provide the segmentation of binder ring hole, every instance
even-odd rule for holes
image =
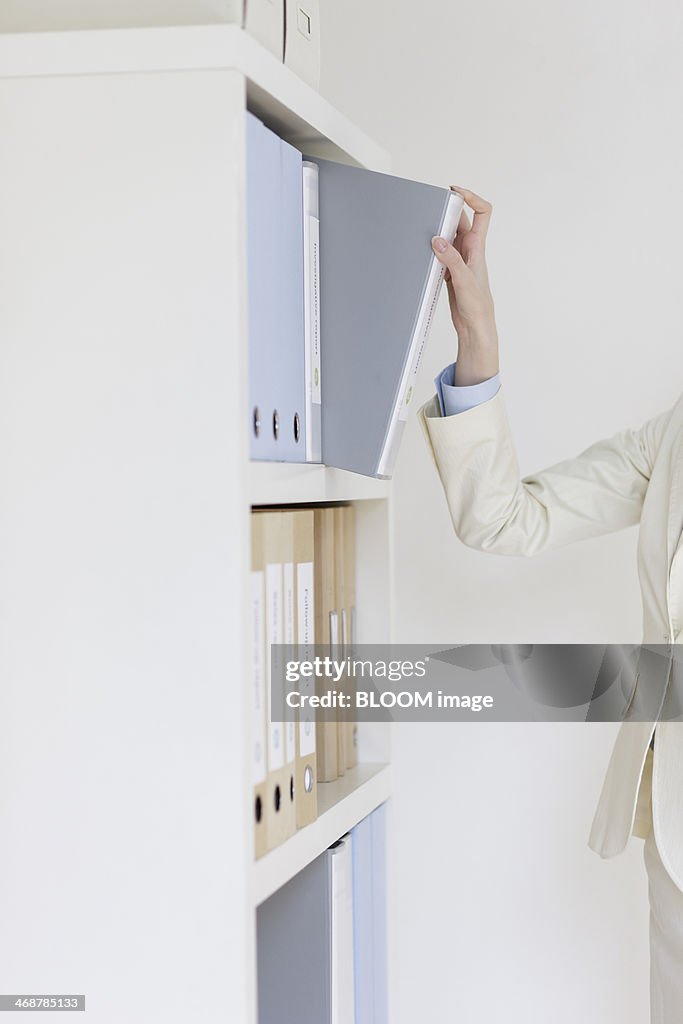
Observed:
[[[293,428],[295,441],[299,443],[300,437],[300,423],[299,414],[295,413],[293,421]]]
[[[258,406],[255,406],[253,410],[253,431],[255,436],[258,437],[260,433],[261,423],[260,412]]]
[[[255,819],[257,823],[261,823],[263,810],[261,797],[257,795],[255,802]]]
[[[313,773],[311,767],[307,765],[304,771],[304,788],[306,793],[311,793],[313,788]]]
[[[274,807],[276,812],[280,812],[281,802],[281,794],[280,785],[276,785],[274,792]]]
[[[277,439],[279,435],[279,415],[276,409],[273,413],[272,425],[274,438]]]

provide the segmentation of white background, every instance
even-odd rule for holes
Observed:
[[[683,146],[681,124],[683,11],[672,2],[645,5],[628,0],[483,0],[455,3],[451,0],[322,0],[323,94],[392,152],[396,173],[474,188],[495,203],[489,250],[501,342],[504,385],[522,472],[532,472],[628,425],[636,426],[677,398],[683,378],[683,304],[679,242],[683,226]],[[603,863],[585,844],[614,732],[614,726],[456,726],[443,724],[395,729],[394,863],[398,900],[392,909],[395,1024],[425,1021],[614,1022],[640,1024],[648,1018],[647,904],[641,840],[633,840],[623,856]],[[497,558],[468,550],[453,537],[443,495],[417,423],[409,424],[396,473],[397,637],[424,642],[629,642],[641,638],[634,530],[531,560]],[[456,355],[445,304],[429,344],[420,398],[430,397],[432,376]]]

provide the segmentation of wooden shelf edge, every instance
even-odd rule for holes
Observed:
[[[391,796],[391,764],[363,764],[351,770],[335,782],[319,784],[319,816],[315,822],[299,831],[282,845],[266,854],[253,864],[252,875],[253,906],[258,906],[310,863],[334,842]]]

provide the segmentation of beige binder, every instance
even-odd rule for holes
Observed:
[[[310,84],[313,88],[318,89],[320,82],[320,21],[319,0],[285,0],[285,38],[284,61],[294,72]]]
[[[284,0],[245,0],[244,17],[244,29],[266,47],[281,61],[283,60],[284,44]]]
[[[291,559],[291,529],[289,539],[286,520],[281,511],[259,511],[258,515],[264,519],[263,535],[266,601],[266,700],[267,770],[265,809],[266,848],[271,849],[281,843],[295,831],[295,810],[293,802],[289,799],[290,777],[285,758],[285,731],[283,721],[272,721],[271,707],[272,699],[271,645],[284,643],[285,562]]]
[[[294,527],[294,559],[296,578],[296,656],[299,661],[309,660],[314,656],[315,630],[314,543],[314,513],[312,509],[303,509],[292,512]],[[298,829],[317,819],[317,789],[318,779],[315,710],[307,707],[299,711],[296,727],[296,769],[295,776],[296,798],[296,822]],[[312,695],[315,691],[314,680],[310,677],[302,677],[298,687],[300,695]]]
[[[265,656],[266,639],[265,628],[265,571],[263,535],[264,517],[251,513],[251,528],[250,619],[251,623],[251,701],[253,721],[252,756],[254,831],[254,854],[257,859],[268,849],[265,822],[265,810],[267,767],[266,704],[266,679]]]
[[[342,548],[343,552],[343,589],[341,613],[341,626],[342,642],[347,653],[353,644],[357,642],[356,633],[356,512],[355,507],[350,505],[342,508],[343,532]],[[356,721],[345,721],[344,740],[345,766],[350,769],[358,764],[358,726]],[[351,697],[355,693],[356,679],[349,675],[347,688]]]
[[[334,519],[335,579],[335,605],[338,611],[339,633],[338,655],[343,660],[346,656],[345,629],[345,610],[344,606],[346,586],[345,577],[346,568],[344,552],[344,517],[345,509],[342,505],[334,508]],[[338,776],[345,775],[347,759],[346,751],[347,733],[346,711],[340,711],[340,716],[337,722],[338,764],[337,769]],[[347,697],[349,690],[349,680],[345,673],[337,686]]]
[[[283,642],[290,647],[293,653],[296,642],[296,571],[294,545],[295,541],[295,511],[282,511],[284,548],[283,549]],[[291,710],[283,722],[286,787],[284,798],[287,804],[289,835],[296,831],[296,799],[297,795],[296,778],[296,720]],[[287,688],[287,682],[283,679],[283,693]]]
[[[314,510],[314,576],[315,632],[316,644],[321,644],[330,649],[333,658],[339,641],[339,618],[336,606],[335,581],[335,550],[334,507],[319,507]],[[318,775],[318,782],[335,781],[338,776],[338,745],[336,721],[323,721],[318,718],[316,725],[316,736]]]

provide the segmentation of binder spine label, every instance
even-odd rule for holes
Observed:
[[[310,462],[320,462],[322,457],[321,442],[321,403],[320,307],[319,208],[319,173],[317,164],[305,160],[302,165],[303,175],[303,251],[304,273],[304,363],[306,406],[306,459]]]
[[[321,404],[320,320],[319,253],[319,219],[312,215],[306,215],[304,219],[304,256],[305,262],[304,285],[305,320],[305,369],[307,394],[313,404]]]
[[[293,647],[296,641],[295,632],[295,572],[293,563],[286,563],[283,568],[284,592],[284,643]],[[285,740],[285,753],[287,762],[294,762],[296,754],[296,725],[295,720],[284,722]]]
[[[267,648],[266,653],[268,760],[268,771],[277,771],[284,766],[283,722],[271,722],[271,684],[271,645],[282,643],[283,603],[283,573],[281,564],[268,564],[266,570],[267,612]]]
[[[314,633],[314,568],[312,562],[297,564],[297,595],[298,633],[297,640],[299,647],[298,657],[302,660],[309,660],[313,656]],[[315,720],[312,710],[308,706],[300,711],[299,734],[300,755],[305,757],[313,754],[316,749],[316,739]],[[299,682],[299,692],[311,697],[315,691],[313,677],[302,677]]]
[[[414,389],[421,363],[425,345],[432,323],[438,300],[441,285],[444,277],[445,269],[434,256],[423,303],[418,320],[415,339],[410,349],[414,349],[411,363],[406,365],[406,369],[399,393],[401,397],[398,409],[398,417],[403,421],[407,420],[411,405]]]
[[[266,779],[266,711],[265,648],[264,583],[264,572],[253,571],[250,577],[250,592],[252,631],[252,675],[253,693],[252,697],[253,717],[253,781],[255,785],[264,783]]]

